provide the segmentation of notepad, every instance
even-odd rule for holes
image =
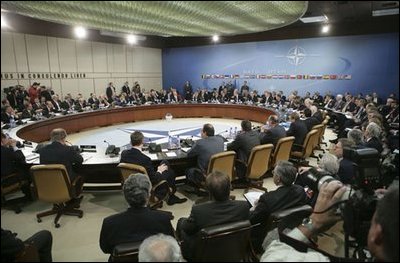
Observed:
[[[250,203],[252,207],[254,207],[256,202],[257,202],[262,194],[264,194],[264,192],[256,191],[249,191],[251,192],[244,193],[244,196],[249,203]]]

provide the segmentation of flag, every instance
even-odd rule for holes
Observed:
[[[271,79],[272,77],[272,75],[267,75],[266,77],[267,79]]]
[[[303,79],[303,75],[297,75],[296,78],[299,79]]]
[[[309,79],[311,77],[308,75],[303,75],[303,79]]]
[[[330,75],[330,79],[332,80],[336,80],[337,79],[337,75]]]
[[[330,75],[323,75],[323,79],[325,80],[329,80],[330,79]]]
[[[297,76],[295,75],[290,75],[290,79],[296,79]]]

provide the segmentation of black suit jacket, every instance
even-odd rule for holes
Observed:
[[[375,137],[372,137],[372,138],[368,140],[368,141],[364,143],[364,146],[369,148],[373,148],[377,149],[379,153],[381,153],[383,149],[383,147],[379,139]]]
[[[112,253],[114,247],[119,244],[131,242],[141,241],[150,236],[160,233],[166,234],[174,237],[174,231],[171,222],[172,218],[171,214],[163,211],[153,210],[146,207],[140,208],[134,208],[130,207],[126,211],[104,218],[100,235],[100,247],[104,253]]]
[[[61,164],[65,165],[69,175],[71,182],[76,176],[72,166],[79,166],[83,163],[83,158],[80,153],[75,150],[70,146],[64,145],[58,142],[53,142],[39,150],[40,158],[40,164]]]
[[[279,187],[274,191],[269,192],[265,193],[260,197],[257,205],[254,211],[250,212],[250,220],[253,225],[256,224],[261,223],[260,225],[252,230],[252,238],[253,244],[258,252],[264,239],[267,231],[266,226],[267,220],[271,213],[281,210],[290,208],[292,207],[304,205],[308,203],[307,197],[305,193],[304,188],[298,185],[293,184],[289,186],[283,186]]]
[[[1,177],[9,175],[18,171],[21,167],[25,162],[25,157],[23,153],[19,150],[15,151],[11,148],[3,146],[1,146]]]
[[[279,139],[286,137],[286,131],[283,126],[278,125],[276,126],[261,133],[260,132],[260,136],[261,144],[268,144],[272,143],[274,146],[275,147]]]
[[[156,184],[161,180],[160,175],[160,173],[156,172],[153,166],[151,159],[136,148],[132,148],[128,150],[124,150],[121,154],[121,158],[120,162],[123,163],[130,163],[139,165],[144,166],[146,170],[149,177],[152,183],[152,184]]]
[[[254,146],[256,146],[260,144],[259,132],[252,130],[250,131],[244,132],[236,136],[235,140],[232,142],[227,146],[227,150],[232,150],[236,152],[237,154],[237,158],[241,160],[246,163]]]
[[[180,218],[177,225],[177,231],[180,235],[180,238],[184,241],[181,248],[184,258],[189,261],[192,259],[193,254],[195,247],[195,241],[200,230],[206,227],[219,225],[227,223],[245,220],[249,219],[249,204],[245,201],[238,201],[229,200],[221,202],[210,201],[193,206],[189,218]]]
[[[304,120],[305,123],[308,131],[310,131],[311,130],[313,126],[320,124],[319,120],[315,117],[312,116]]]
[[[294,136],[295,138],[294,144],[301,145],[303,145],[304,140],[308,132],[307,126],[306,126],[305,122],[301,120],[297,120],[297,121],[291,123],[289,130],[287,132],[287,136]]]

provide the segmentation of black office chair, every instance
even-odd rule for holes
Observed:
[[[139,241],[137,242],[132,242],[120,244],[114,247],[113,252],[110,257],[109,261],[114,262],[138,262],[138,260],[139,248],[142,242],[143,241]]]
[[[250,233],[252,226],[249,220],[234,222],[221,225],[213,226],[201,229],[195,245],[195,249],[193,257],[193,261],[198,262],[232,262],[247,261],[251,258],[252,254],[250,238]]]

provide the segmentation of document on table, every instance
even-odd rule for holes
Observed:
[[[181,150],[182,151],[186,153],[187,152],[192,148],[189,147],[182,147]]]
[[[166,153],[167,157],[176,157],[177,156],[175,152],[168,152]]]

